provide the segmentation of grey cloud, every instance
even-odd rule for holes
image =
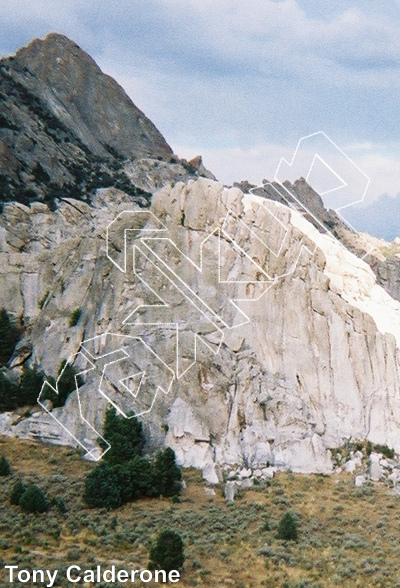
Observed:
[[[199,151],[213,148],[242,147],[271,142],[295,144],[301,136],[322,128],[338,142],[396,141],[400,133],[397,125],[399,37],[400,5],[386,6],[367,0],[339,0],[322,9],[327,4],[311,0],[273,2],[268,0],[253,0],[247,3],[237,0],[85,0],[13,0],[3,0],[0,9],[3,51],[12,51],[32,38],[55,29],[71,37],[94,57],[106,71],[127,87],[133,99],[160,128],[172,144],[198,146]]]

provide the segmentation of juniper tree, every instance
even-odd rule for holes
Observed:
[[[277,537],[282,540],[289,541],[297,541],[298,537],[298,526],[295,516],[290,512],[286,512],[284,516],[281,519],[278,528],[278,532]]]
[[[111,408],[106,412],[103,431],[104,437],[110,445],[110,448],[105,455],[104,458],[111,466],[129,461],[138,455],[141,456],[145,442],[142,423],[134,416],[127,418],[123,416],[117,415],[115,408]],[[100,442],[101,448],[106,449],[106,443]]]
[[[166,448],[166,449],[158,453],[155,459],[154,467],[160,494],[165,497],[169,497],[180,494],[181,490],[181,483],[182,475],[181,468],[176,463],[176,456],[174,451],[170,448]]]
[[[26,487],[22,480],[17,480],[17,481],[13,486],[11,490],[9,498],[12,505],[19,505],[21,496],[23,495],[26,490]]]
[[[6,476],[10,475],[11,471],[11,468],[9,463],[6,457],[2,456],[0,459],[0,476]]]
[[[27,512],[34,513],[39,513],[46,512],[49,506],[46,497],[44,493],[37,485],[31,484],[20,497],[19,503],[22,509]]]
[[[121,495],[118,478],[112,467],[103,462],[94,468],[88,475],[85,480],[85,488],[83,498],[88,506],[96,508],[106,508],[111,509],[118,508],[121,504]]]
[[[158,536],[151,548],[149,556],[149,567],[157,567],[168,572],[172,570],[178,570],[182,567],[185,560],[184,547],[183,540],[177,532],[170,530],[163,530]]]
[[[21,334],[19,329],[15,322],[4,308],[0,310],[0,366],[8,363],[13,353]]]

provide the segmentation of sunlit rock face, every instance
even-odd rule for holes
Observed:
[[[98,190],[92,206],[72,200],[63,202],[54,213],[42,204],[8,204],[1,218],[0,306],[24,320],[25,333],[12,361],[11,373],[17,374],[24,361],[54,376],[62,360],[77,352],[83,340],[108,332],[141,337],[173,373],[177,374],[168,393],[158,392],[152,410],[143,415],[150,453],[166,443],[174,449],[181,465],[199,467],[210,482],[219,481],[223,467],[264,468],[269,465],[298,472],[331,472],[332,464],[330,450],[350,438],[388,444],[400,452],[400,388],[399,383],[400,305],[379,286],[370,267],[328,235],[322,235],[299,213],[278,202],[244,194],[237,188],[229,189],[210,179],[200,179],[163,188],[155,194],[147,217],[130,236],[125,274],[106,254],[106,227],[120,212],[140,210],[130,197],[116,190]],[[16,419],[15,415],[3,414],[0,419],[1,433],[76,445],[74,438],[95,444],[96,434],[81,420],[77,394],[73,393],[63,408],[53,409],[50,414],[35,408],[29,418]],[[107,400],[99,393],[95,377],[88,374],[79,395],[84,415],[97,431],[101,431]],[[185,282],[193,297],[207,302],[211,312],[202,312],[183,295],[184,287],[176,288],[177,275]],[[144,246],[142,237],[156,237],[154,219],[162,223],[174,249],[158,238]],[[123,253],[116,234],[108,252],[118,261]],[[82,315],[76,326],[69,326],[70,311],[81,307]],[[180,358],[177,366],[176,328],[170,326],[174,319],[180,326]],[[118,231],[129,229],[132,218],[127,214]],[[168,271],[161,273],[155,266],[167,260]],[[132,271],[132,256],[136,254],[136,274]],[[197,353],[193,354],[194,335],[198,338]],[[155,293],[169,305],[163,308]],[[55,414],[64,428],[50,416]],[[132,253],[135,243],[141,252]]]

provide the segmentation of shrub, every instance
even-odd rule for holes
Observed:
[[[271,526],[269,521],[270,520],[266,519],[263,525],[262,530],[265,531],[269,531],[271,530]]]
[[[25,404],[35,404],[39,395],[44,382],[45,377],[43,373],[35,368],[36,367],[31,368],[24,366],[19,385],[18,403],[19,407]]]
[[[106,411],[103,435],[111,445],[104,457],[105,462],[90,472],[85,481],[84,501],[91,507],[97,507],[116,508],[129,500],[144,497],[155,497],[161,494],[167,497],[180,495],[181,489],[181,470],[177,465],[174,451],[168,448],[158,454],[154,463],[141,456],[145,440],[142,425],[134,416],[128,419],[117,415],[115,407]],[[98,441],[104,450],[107,446],[103,440]]]
[[[384,454],[383,455],[388,458],[392,460],[395,456],[395,451],[387,446],[388,445],[382,445],[378,444],[374,446],[374,450],[378,453]]]
[[[40,163],[41,162],[37,162],[35,166],[32,170],[32,173],[38,183],[43,184],[41,183],[47,184],[49,183],[51,178],[47,172]]]
[[[10,475],[11,471],[11,468],[9,463],[6,457],[2,456],[0,459],[0,476],[6,476]]]
[[[386,445],[376,444],[372,444],[371,441],[367,441],[366,446],[366,452],[367,456],[370,456],[372,452],[375,452],[383,454],[386,458],[392,459],[395,457],[395,453],[394,449],[391,448]]]
[[[155,472],[152,464],[147,458],[136,456],[131,461],[111,466],[105,463],[98,466],[87,476],[85,484],[84,500],[89,506],[96,507],[117,508],[122,504],[132,499],[138,499],[144,497],[155,497],[160,495]]]
[[[149,567],[157,567],[168,572],[172,570],[179,570],[182,566],[185,560],[184,548],[184,544],[179,534],[171,530],[165,530],[160,532],[150,551],[149,558],[150,558]]]
[[[68,510],[63,499],[62,498],[54,497],[51,501],[51,506],[55,506],[62,514],[65,514],[67,511]]]
[[[76,326],[82,314],[82,310],[79,308],[75,308],[71,313],[69,319],[69,326],[72,327]]]
[[[19,505],[21,496],[23,495],[26,490],[26,487],[22,480],[18,480],[13,486],[11,490],[9,498],[12,505]]]
[[[40,513],[48,511],[48,503],[45,494],[38,486],[31,484],[25,491],[20,498],[19,504],[24,511],[32,513]]]
[[[19,390],[18,386],[11,381],[6,375],[0,372],[0,411],[13,410],[18,406],[18,396]]]
[[[0,310],[0,365],[4,365],[8,363],[14,351],[15,347],[21,336],[20,330],[4,308]]]
[[[59,378],[57,383],[58,389],[58,397],[55,406],[64,406],[65,403],[69,395],[76,390],[76,385],[79,387],[83,385],[84,381],[82,376],[77,374],[77,369],[72,365],[68,363],[64,360],[61,364],[58,373]]]
[[[85,488],[83,498],[87,505],[94,508],[104,508],[111,509],[118,508],[121,504],[121,496],[118,478],[114,470],[108,465],[103,463],[93,469],[88,475],[85,480]]]
[[[41,398],[41,400],[49,399],[53,404],[54,407],[59,407],[64,406],[66,401],[70,394],[76,390],[76,386],[80,387],[85,383],[82,376],[78,374],[77,369],[72,365],[63,360],[60,365],[58,372],[58,379],[56,383],[54,378],[48,377],[47,380],[52,387],[58,390],[58,394],[52,390],[50,386],[46,387]]]
[[[111,408],[106,411],[103,432],[105,438],[111,446],[103,458],[110,464],[114,465],[129,461],[139,454],[141,456],[145,441],[142,424],[136,417],[127,418],[117,415],[115,408]],[[100,441],[100,445],[105,450],[106,444]]]
[[[151,497],[155,497],[160,495],[158,484],[157,475],[151,462],[143,457],[137,456],[122,466],[116,466],[116,468],[124,468],[128,476],[127,480],[129,490],[128,493],[129,495],[127,499],[135,498],[137,499],[144,496]],[[127,492],[121,484],[120,486],[121,494]]]
[[[166,448],[165,450],[158,453],[156,457],[154,467],[156,476],[158,483],[159,492],[165,497],[169,497],[180,494],[181,490],[181,483],[182,475],[181,468],[177,466],[175,452],[170,448]]]
[[[298,527],[297,522],[294,516],[291,512],[286,512],[284,516],[281,519],[278,528],[278,532],[277,537],[282,540],[289,541],[297,541],[298,537]]]

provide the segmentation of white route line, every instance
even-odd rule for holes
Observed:
[[[176,334],[176,378],[179,379],[196,363],[197,357],[197,340],[199,339],[201,343],[205,345],[214,355],[218,354],[224,338],[224,334],[220,328],[205,314],[203,309],[198,305],[182,290],[177,286],[175,282],[144,253],[140,248],[135,245],[133,258],[134,262],[133,270],[135,274],[142,283],[161,300],[162,304],[149,305],[143,304],[139,305],[124,319],[123,324],[136,326],[139,325],[145,325],[149,326],[156,325],[160,327],[175,326]],[[177,290],[181,293],[186,300],[197,309],[214,328],[220,336],[220,341],[216,349],[207,343],[198,333],[194,333],[194,361],[182,372],[180,371],[179,340],[179,324],[174,322],[159,322],[155,323],[151,322],[129,322],[129,319],[141,309],[150,308],[170,308],[170,306],[148,283],[136,270],[136,251],[140,253],[153,267],[159,273]]]
[[[58,384],[63,372],[58,377],[55,387],[45,381],[38,398],[38,403],[93,459],[98,460],[109,450],[110,445],[84,416],[77,378],[94,370],[102,363],[102,371],[97,391],[126,418],[131,418],[103,389],[103,384],[107,378],[107,367],[133,357],[122,347],[100,355],[94,354],[84,346],[109,337],[120,338],[124,341],[138,341],[160,362],[165,374],[169,374],[168,385],[163,387],[156,382],[152,384],[156,390],[150,408],[134,415],[138,416],[152,411],[159,390],[168,395],[175,379],[179,380],[197,362],[197,346],[199,341],[215,355],[219,353],[225,335],[219,324],[228,329],[233,329],[251,322],[249,317],[237,304],[258,301],[278,280],[293,273],[304,250],[313,255],[318,247],[318,239],[312,247],[302,244],[291,270],[278,276],[272,276],[243,249],[229,233],[229,221],[235,220],[236,224],[250,233],[250,239],[258,242],[277,258],[281,255],[289,230],[262,202],[258,201],[266,213],[278,223],[284,234],[278,247],[273,248],[258,236],[256,232],[231,210],[228,211],[221,227],[216,227],[199,245],[200,261],[198,265],[189,257],[168,237],[144,235],[152,233],[164,233],[168,231],[167,226],[151,211],[128,210],[120,212],[106,228],[106,255],[121,272],[127,273],[128,233],[138,233],[137,243],[133,246],[133,274],[160,300],[160,304],[139,304],[124,320],[122,325],[169,327],[175,327],[176,345],[176,367],[173,371],[156,352],[139,336],[106,332],[83,341],[78,353],[71,355],[66,365],[72,365],[80,355],[89,366],[75,375],[75,384],[81,421],[85,423],[107,446],[100,456],[98,447],[91,448],[86,439],[80,440],[45,406],[41,399],[46,385],[59,395]],[[219,335],[219,342],[210,345],[198,332],[194,332],[194,360],[182,372],[180,368],[180,322],[129,322],[133,315],[146,308],[171,308],[159,293],[155,291],[137,269],[136,258],[139,254],[160,274],[197,310]],[[183,278],[175,271],[151,245],[165,242],[196,269],[199,274],[205,276],[204,249],[209,240],[217,238],[216,248],[218,284],[258,284],[261,291],[260,295],[241,298],[230,298],[229,301],[243,318],[242,322],[231,325],[205,300],[187,284]],[[371,179],[322,131],[300,138],[290,163],[284,157],[279,162],[274,178],[285,193],[279,192],[269,181],[249,191],[253,194],[259,188],[270,187],[293,208],[293,200],[327,233],[344,247],[331,231],[280,181],[280,171],[285,165],[291,168],[295,165],[304,142],[318,136],[323,137],[359,173],[347,182],[318,152],[314,154],[306,176],[308,180],[317,161],[321,162],[343,184],[320,194],[324,195],[350,186],[350,180],[356,181],[363,176],[365,185],[361,198],[334,210],[370,248],[363,257],[374,248],[346,220],[339,211],[363,201]],[[253,280],[223,280],[221,270],[222,259],[221,246],[223,242],[228,243],[253,265],[263,279]],[[133,399],[137,399],[142,386],[146,384],[146,369],[117,380],[119,384],[126,390]],[[141,221],[136,228],[123,228],[121,251],[114,241],[115,253],[111,251],[111,230],[119,235],[117,223],[129,217]],[[141,377],[135,393],[126,383]],[[123,354],[120,358],[104,363],[100,362],[116,354]],[[116,260],[117,255],[122,252],[123,258],[122,264]]]
[[[301,149],[302,143],[314,137],[321,136],[331,145],[336,149],[345,160],[353,166],[365,180],[365,185],[361,197],[335,209],[334,210],[342,219],[357,235],[367,245],[367,250],[361,259],[364,259],[375,247],[366,239],[348,222],[340,211],[353,205],[363,202],[370,183],[370,179],[348,155],[323,131],[319,131],[303,137],[299,140],[290,163],[284,158],[281,158],[274,176],[274,179],[290,197],[294,199],[303,210],[307,212],[319,226],[344,248],[346,248],[335,236],[297,197],[295,193],[290,191],[284,184],[282,178],[280,178],[280,170],[285,163],[290,169],[294,165]],[[351,185],[347,182],[317,153],[315,153],[309,169],[305,178],[309,178],[317,158],[343,183],[343,185],[321,193],[324,195]],[[268,182],[250,190],[251,193],[258,189],[272,184]],[[289,201],[288,206],[293,207]]]
[[[110,445],[97,429],[86,419],[82,408],[81,395],[77,380],[79,376],[83,376],[89,372],[96,370],[98,361],[122,352],[123,357],[107,363],[103,365],[100,381],[98,387],[98,392],[109,402],[116,408],[116,410],[126,418],[131,418],[151,411],[160,389],[165,395],[170,392],[175,377],[174,373],[160,357],[156,355],[152,349],[144,342],[142,338],[118,333],[106,332],[83,341],[78,352],[70,356],[63,370],[58,377],[54,388],[47,380],[43,384],[37,400],[38,404],[87,452],[86,455],[97,461],[110,449]],[[132,415],[127,414],[101,389],[106,375],[107,366],[117,363],[123,360],[131,357],[124,347],[117,348],[110,352],[100,355],[94,355],[83,345],[108,336],[117,337],[125,340],[138,341],[146,347],[148,351],[162,363],[166,372],[170,373],[169,384],[167,389],[158,384],[151,406],[148,410]],[[88,363],[90,367],[80,371],[75,376],[75,389],[77,396],[80,418],[95,434],[97,438],[100,438],[106,445],[106,449],[100,453],[98,446],[90,448],[89,444],[84,440],[80,439],[57,418],[54,413],[47,408],[41,398],[46,387],[51,388],[57,395],[59,394],[58,383],[67,365],[73,365],[78,357],[81,356],[84,361]],[[141,384],[146,373],[144,372],[136,394],[132,394],[132,391],[128,389],[121,378],[120,382],[129,393],[135,398],[137,398]]]
[[[79,351],[75,354],[71,355],[66,364],[72,365],[77,357],[81,354],[86,361],[92,366],[76,374],[75,379],[75,389],[77,396],[80,418],[107,446],[106,448],[100,456],[96,457],[96,454],[99,450],[97,446],[91,448],[80,439],[57,418],[53,412],[47,408],[41,398],[46,387],[51,388],[58,396],[58,382],[62,375],[62,372],[57,379],[56,386],[54,387],[46,380],[43,384],[37,400],[38,404],[75,440],[78,445],[86,451],[86,456],[90,456],[96,461],[102,457],[110,448],[111,446],[83,415],[79,389],[77,381],[78,376],[83,375],[95,369],[95,365],[90,361],[86,355]]]

